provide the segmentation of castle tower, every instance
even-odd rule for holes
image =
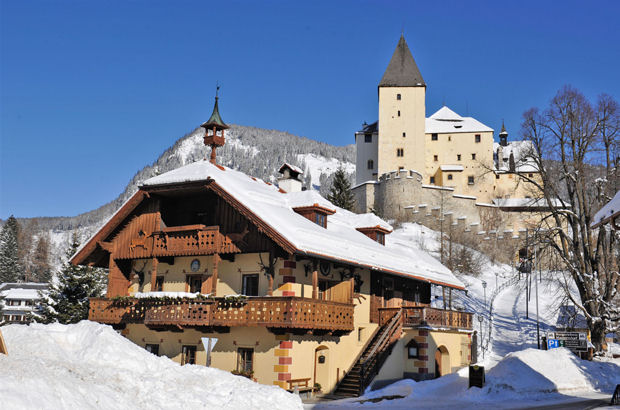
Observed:
[[[502,126],[501,130],[499,134],[500,141],[500,145],[503,147],[507,146],[508,144],[507,142],[508,134],[505,127],[504,122],[502,122]]]
[[[423,173],[425,165],[424,157],[425,153],[425,98],[426,84],[402,34],[387,68],[378,86],[379,104],[378,128],[377,177],[387,172],[402,169],[408,170],[412,169]]]
[[[223,121],[219,113],[218,102],[219,97],[218,96],[219,87],[218,85],[216,92],[214,108],[210,118],[200,126],[205,129],[204,144],[211,147],[210,163],[216,164],[216,148],[225,145],[225,136],[224,134],[225,130],[229,128]]]

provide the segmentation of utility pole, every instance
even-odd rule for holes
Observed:
[[[539,316],[539,309],[538,288],[538,284],[539,280],[535,280],[536,284],[536,316],[537,336],[537,340],[538,348],[540,351],[540,337]],[[538,276],[540,280],[541,270],[540,262],[537,258],[536,247],[535,249],[535,260],[538,265]]]
[[[529,243],[528,228],[526,228],[526,248],[525,246],[526,251],[525,260],[526,260],[525,265],[526,263],[526,301],[526,319],[529,318],[529,265]]]

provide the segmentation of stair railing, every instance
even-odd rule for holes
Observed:
[[[381,334],[377,342],[368,354],[361,358],[360,381],[360,389],[359,394],[362,395],[365,389],[370,383],[374,377],[379,371],[381,367],[391,352],[391,348],[395,342],[399,339],[402,332],[402,308],[393,316],[389,323]]]

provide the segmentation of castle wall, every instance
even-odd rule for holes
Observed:
[[[366,142],[365,138],[365,134],[360,132],[355,134],[356,142],[356,182],[357,184],[376,179],[378,162],[378,133],[371,133],[371,142]],[[368,164],[369,160],[373,162],[373,167],[369,169]]]

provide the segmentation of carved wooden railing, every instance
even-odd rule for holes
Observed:
[[[219,230],[219,226],[191,225],[185,226],[169,227],[153,233],[153,256],[179,256],[204,255],[218,253],[236,253],[240,252],[239,248],[225,235],[221,234]]]
[[[452,328],[457,329],[473,329],[473,314],[469,312],[458,311],[438,309],[429,307],[411,307],[379,308],[380,324],[385,324],[391,319],[396,311],[403,310],[403,322],[404,326],[416,326],[423,325]]]
[[[354,304],[352,304],[297,297],[250,297],[244,300],[238,300],[222,298],[198,299],[162,299],[148,298],[142,299],[128,298],[116,299],[94,298],[90,299],[89,319],[95,321],[108,324],[141,323],[151,326],[176,325],[181,326],[220,326],[224,327],[241,326],[261,326],[279,328],[294,328],[336,331],[353,331]]]

